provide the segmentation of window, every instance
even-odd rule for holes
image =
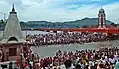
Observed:
[[[10,41],[18,41],[17,38],[13,37],[9,37],[11,38],[7,41],[9,42]]]
[[[17,54],[16,48],[9,48],[9,56],[16,56]]]

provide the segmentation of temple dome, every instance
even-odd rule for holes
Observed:
[[[102,7],[99,11],[99,13],[104,13],[105,12],[103,8]]]

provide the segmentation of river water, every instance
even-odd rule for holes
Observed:
[[[39,53],[37,54],[41,57],[39,58],[43,58],[47,56],[51,56],[51,57],[55,55],[55,52],[59,50],[64,51],[73,51],[85,49],[97,49],[103,47],[119,47],[119,40],[115,40],[113,41],[108,41],[102,42],[88,43],[80,45],[81,44],[76,44],[62,45],[51,45],[47,46],[33,47],[31,48],[34,53]],[[25,32],[27,31],[22,31],[22,32],[24,36],[25,39],[26,34],[38,34],[40,33],[45,34],[49,32],[35,31],[29,31]],[[3,33],[3,31],[0,31],[0,35],[2,35],[0,37],[2,37]]]
[[[73,51],[73,52],[77,50],[91,49],[97,49],[103,47],[118,47],[119,45],[119,41],[117,40],[113,40],[115,41],[110,41],[100,42],[92,43],[82,44],[84,45],[76,44],[62,45],[52,45],[46,46],[36,47],[32,47],[32,49],[34,53],[38,53],[39,56],[40,54],[40,58],[43,58],[47,56],[51,56],[51,57],[55,55],[55,52],[59,50],[64,51]]]

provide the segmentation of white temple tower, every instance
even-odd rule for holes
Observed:
[[[0,43],[10,43],[8,42],[13,43],[20,43],[25,42],[25,40],[22,35],[21,27],[17,16],[17,12],[15,12],[14,4],[12,10],[10,13],[5,27],[2,40]]]

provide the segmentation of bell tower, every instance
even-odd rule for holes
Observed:
[[[98,28],[106,28],[106,17],[104,9],[101,8],[99,11],[98,18]]]

